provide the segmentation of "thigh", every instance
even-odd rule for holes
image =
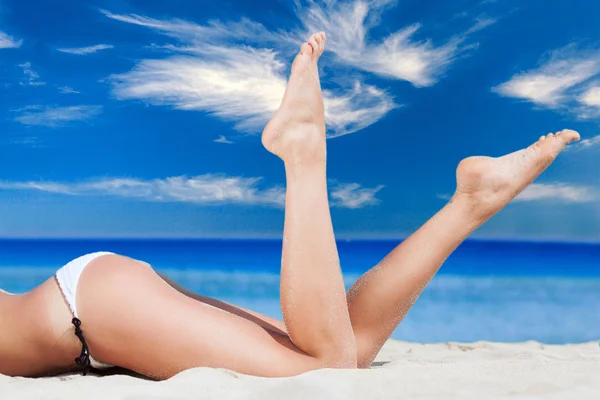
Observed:
[[[159,274],[159,276],[175,289],[181,293],[191,298],[234,314],[256,323],[262,327],[272,332],[289,337],[286,326],[285,326],[284,322],[257,312],[250,310],[222,301],[204,296],[184,288],[165,275]]]
[[[226,368],[242,373],[261,376],[288,376],[319,368],[318,362],[295,347],[287,336],[273,332],[248,319],[182,294],[163,280],[147,265],[126,257],[115,255],[106,255],[91,262],[82,273],[77,290],[77,304],[83,330],[92,355],[99,361],[109,363],[160,379],[167,378],[189,368],[198,367]]]

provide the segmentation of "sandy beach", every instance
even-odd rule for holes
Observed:
[[[575,399],[600,399],[600,342],[569,345],[545,345],[535,342],[510,344],[485,342],[467,343],[421,344],[390,340],[381,351],[370,370],[320,370],[289,378],[268,379],[242,375],[226,370],[203,368],[188,370],[166,381],[156,382],[124,374],[83,376],[71,374],[48,378],[29,379],[0,376],[0,391],[2,399],[154,399],[309,399],[313,398],[336,399]]]

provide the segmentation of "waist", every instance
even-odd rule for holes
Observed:
[[[1,334],[0,345],[0,372],[10,375],[32,376],[54,370],[60,371],[68,368],[74,364],[74,358],[78,355],[80,348],[77,337],[73,333],[73,327],[71,323],[72,316],[68,306],[63,298],[55,278],[52,277],[27,294],[19,295],[0,294],[2,305],[2,312],[0,320],[0,329]]]

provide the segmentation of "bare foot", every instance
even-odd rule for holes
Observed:
[[[325,47],[326,38],[325,33],[321,32],[312,35],[307,42],[302,45],[300,52],[293,62],[291,74],[281,106],[271,119],[265,128],[262,135],[262,142],[266,149],[281,158],[286,162],[311,161],[324,161],[326,157],[324,109],[319,77],[317,62]]]
[[[481,218],[486,219],[490,217],[507,204],[540,175],[556,158],[561,151],[571,142],[579,140],[581,136],[574,130],[563,130],[555,135],[551,133],[546,136],[542,136],[537,142],[527,148],[498,158],[486,157],[471,157],[463,160],[459,165],[457,171],[457,189],[452,201],[467,201],[472,208],[481,214]]]

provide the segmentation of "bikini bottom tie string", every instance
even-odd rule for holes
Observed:
[[[85,376],[88,372],[91,364],[90,359],[89,349],[87,344],[83,336],[83,333],[80,327],[82,322],[76,317],[72,319],[72,323],[75,327],[75,335],[78,337],[82,344],[82,349],[81,353],[79,357],[75,358],[75,363],[79,366],[83,368],[82,374]]]

